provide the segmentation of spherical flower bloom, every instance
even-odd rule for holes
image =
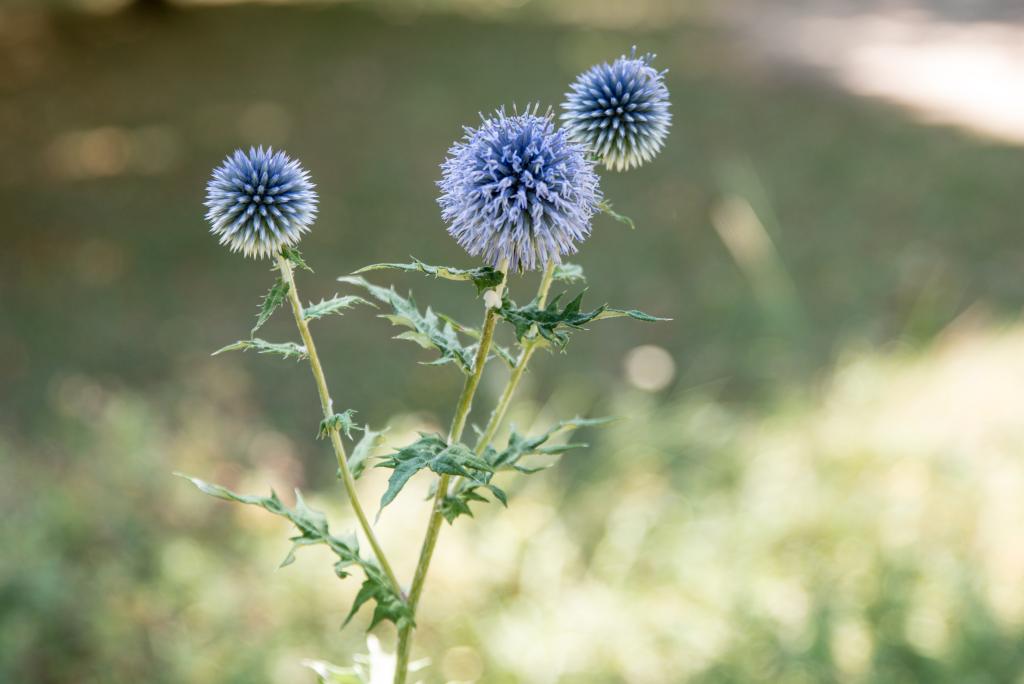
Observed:
[[[496,267],[506,261],[510,271],[534,270],[561,261],[561,255],[576,252],[576,243],[589,236],[591,219],[601,200],[598,177],[584,147],[572,141],[564,130],[556,130],[550,115],[539,116],[536,107],[522,114],[508,115],[501,109],[476,128],[465,127],[465,137],[453,145],[441,167],[443,174],[438,184],[443,193],[438,200],[448,231],[467,252]]]
[[[596,65],[579,76],[572,86],[562,107],[565,111],[561,117],[574,140],[581,142],[609,168],[617,171],[628,170],[652,159],[662,147],[671,123],[669,94],[663,80],[666,71],[657,71],[650,65],[655,55],[649,54],[637,58],[635,46],[629,56],[623,55],[613,63]]]
[[[208,184],[205,205],[208,209],[206,219],[211,225],[211,232],[233,251],[241,251],[245,256],[271,257],[279,253],[282,247],[295,245],[314,221],[317,209],[317,195],[308,173],[300,164],[282,152],[261,148],[250,148],[248,154],[238,149],[217,168]]]

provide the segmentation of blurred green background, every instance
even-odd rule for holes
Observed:
[[[95,0],[0,8],[0,505],[0,682],[313,682],[305,657],[346,664],[365,649],[366,614],[338,631],[358,583],[336,581],[325,554],[311,548],[290,568],[274,572],[288,546],[284,521],[203,497],[171,473],[177,469],[254,494],[301,487],[340,531],[352,526],[327,448],[315,439],[317,399],[306,368],[255,354],[209,357],[210,351],[246,335],[271,276],[266,265],[226,253],[206,231],[202,203],[208,171],[236,146],[273,143],[301,159],[319,185],[322,215],[301,248],[317,273],[301,275],[302,297],[315,300],[338,291],[334,278],[369,262],[405,260],[474,265],[445,234],[435,202],[438,164],[462,127],[501,105],[556,105],[578,71],[639,45],[669,71],[675,125],[663,154],[639,171],[603,175],[604,193],[640,226],[634,232],[602,216],[577,259],[589,273],[589,299],[672,317],[671,324],[608,321],[574,337],[567,355],[538,354],[512,414],[516,425],[537,429],[575,413],[624,416],[616,425],[580,436],[592,445],[541,476],[505,482],[513,501],[444,530],[420,618],[416,655],[433,659],[424,682],[632,683],[699,682],[941,682],[999,684],[1024,681],[1024,364],[1023,152],[1019,146],[952,127],[925,124],[901,106],[853,96],[823,75],[759,58],[750,37],[712,3],[470,0],[290,5],[117,3]],[[462,380],[453,369],[415,365],[430,357],[364,310],[315,326],[335,400],[400,445],[418,430],[444,426]],[[378,527],[403,576],[410,577],[427,512],[423,476],[381,518]],[[398,274],[393,282],[443,311],[471,323],[481,307],[464,286]],[[476,401],[478,421],[503,384],[496,365]],[[379,498],[386,475],[377,470],[360,481],[368,502]],[[264,329],[270,340],[294,337],[285,315]],[[512,279],[513,298],[528,300],[536,278]],[[394,634],[383,626],[377,636],[390,649]]]

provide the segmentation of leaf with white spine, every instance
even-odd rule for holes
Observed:
[[[376,308],[374,304],[363,298],[355,295],[341,296],[336,295],[328,300],[322,300],[317,304],[310,303],[303,311],[303,319],[308,321],[321,318],[328,315],[335,314],[341,315],[344,310],[348,309],[357,304],[364,304]]]
[[[396,263],[379,263],[366,266],[354,272],[354,275],[377,270],[390,269],[411,272],[420,272],[434,277],[457,281],[472,281],[477,288],[478,294],[498,286],[503,282],[504,277],[501,272],[491,267],[487,266],[470,269],[461,269],[453,267],[428,265],[412,256],[413,262],[408,264]]]
[[[257,338],[246,340],[241,340],[215,351],[212,355],[217,355],[227,351],[242,351],[253,350],[259,353],[279,354],[287,359],[292,358],[299,360],[307,359],[308,353],[305,346],[293,342],[273,343]]]
[[[393,288],[386,288],[374,285],[359,276],[338,277],[339,281],[362,287],[375,299],[391,307],[393,313],[379,316],[390,321],[394,325],[411,329],[397,335],[395,339],[404,339],[412,341],[424,348],[437,350],[442,357],[431,364],[455,363],[466,375],[473,373],[474,357],[472,350],[463,346],[458,338],[454,327],[432,311],[429,307],[421,314],[412,298],[401,297]]]

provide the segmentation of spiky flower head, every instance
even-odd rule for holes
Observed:
[[[669,92],[663,81],[666,71],[658,71],[650,65],[656,55],[648,54],[638,57],[634,46],[629,55],[623,55],[611,64],[599,64],[581,74],[573,84],[562,106],[565,111],[561,117],[572,138],[582,143],[610,169],[620,171],[639,166],[653,158],[662,147],[671,123]]]
[[[521,114],[507,115],[501,109],[476,128],[466,127],[463,139],[452,146],[442,166],[442,178],[438,183],[442,193],[438,200],[448,231],[469,254],[482,257],[486,263],[496,267],[507,260],[509,271],[535,270],[560,261],[562,255],[577,252],[577,243],[589,236],[591,219],[601,200],[598,177],[584,147],[572,141],[564,130],[556,130],[550,114],[539,116],[536,107]]]
[[[232,252],[240,251],[247,257],[271,257],[279,253],[282,247],[295,245],[309,229],[316,216],[317,196],[307,171],[283,152],[261,147],[244,152],[238,149],[216,169],[207,185],[206,218],[222,245],[228,245]]]

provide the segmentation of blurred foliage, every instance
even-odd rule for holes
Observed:
[[[1022,333],[992,323],[1017,316],[1024,298],[1024,244],[1020,239],[1021,151],[909,122],[897,110],[844,97],[742,61],[730,36],[689,18],[687,3],[451,3],[394,3],[385,6],[195,7],[154,16],[4,12],[0,30],[0,201],[0,515],[0,682],[313,682],[304,658],[349,665],[366,647],[357,627],[338,631],[356,589],[335,580],[325,549],[274,573],[289,544],[287,525],[250,509],[201,499],[171,472],[179,469],[245,492],[303,488],[343,533],[352,527],[316,425],[302,422],[317,402],[306,372],[271,357],[208,353],[246,334],[273,279],[265,265],[228,256],[205,231],[200,200],[207,171],[237,144],[282,144],[310,168],[323,195],[321,220],[302,248],[316,274],[304,274],[304,297],[334,297],[337,277],[368,263],[420,258],[474,268],[443,233],[432,184],[447,146],[480,111],[533,98],[554,106],[577,71],[638,44],[668,68],[676,123],[665,151],[648,171],[605,176],[606,196],[638,225],[634,232],[604,215],[580,255],[594,300],[635,304],[674,321],[653,327],[605,322],[554,365],[539,354],[515,416],[521,434],[537,434],[582,406],[629,419],[580,437],[594,448],[569,453],[546,477],[495,482],[515,494],[508,512],[489,507],[445,530],[423,609],[422,651],[436,655],[426,681],[549,682],[1015,682],[1024,673],[1024,561],[1020,544]],[[412,345],[386,344],[388,323],[353,327],[334,317],[320,322],[317,339],[339,401],[399,446],[441,426],[462,380],[450,368],[409,368],[429,355]],[[379,524],[386,547],[398,549],[399,573],[410,577],[425,506],[412,494],[389,505]],[[469,288],[408,274],[395,279],[459,320],[474,321],[480,305]],[[620,371],[623,355],[643,342],[667,349],[679,372],[661,362],[663,394],[631,391],[635,363]],[[386,473],[369,468],[360,483],[370,501],[386,490]],[[282,316],[260,330],[269,339],[290,339],[290,323]],[[511,296],[526,302],[536,282],[516,277]]]

